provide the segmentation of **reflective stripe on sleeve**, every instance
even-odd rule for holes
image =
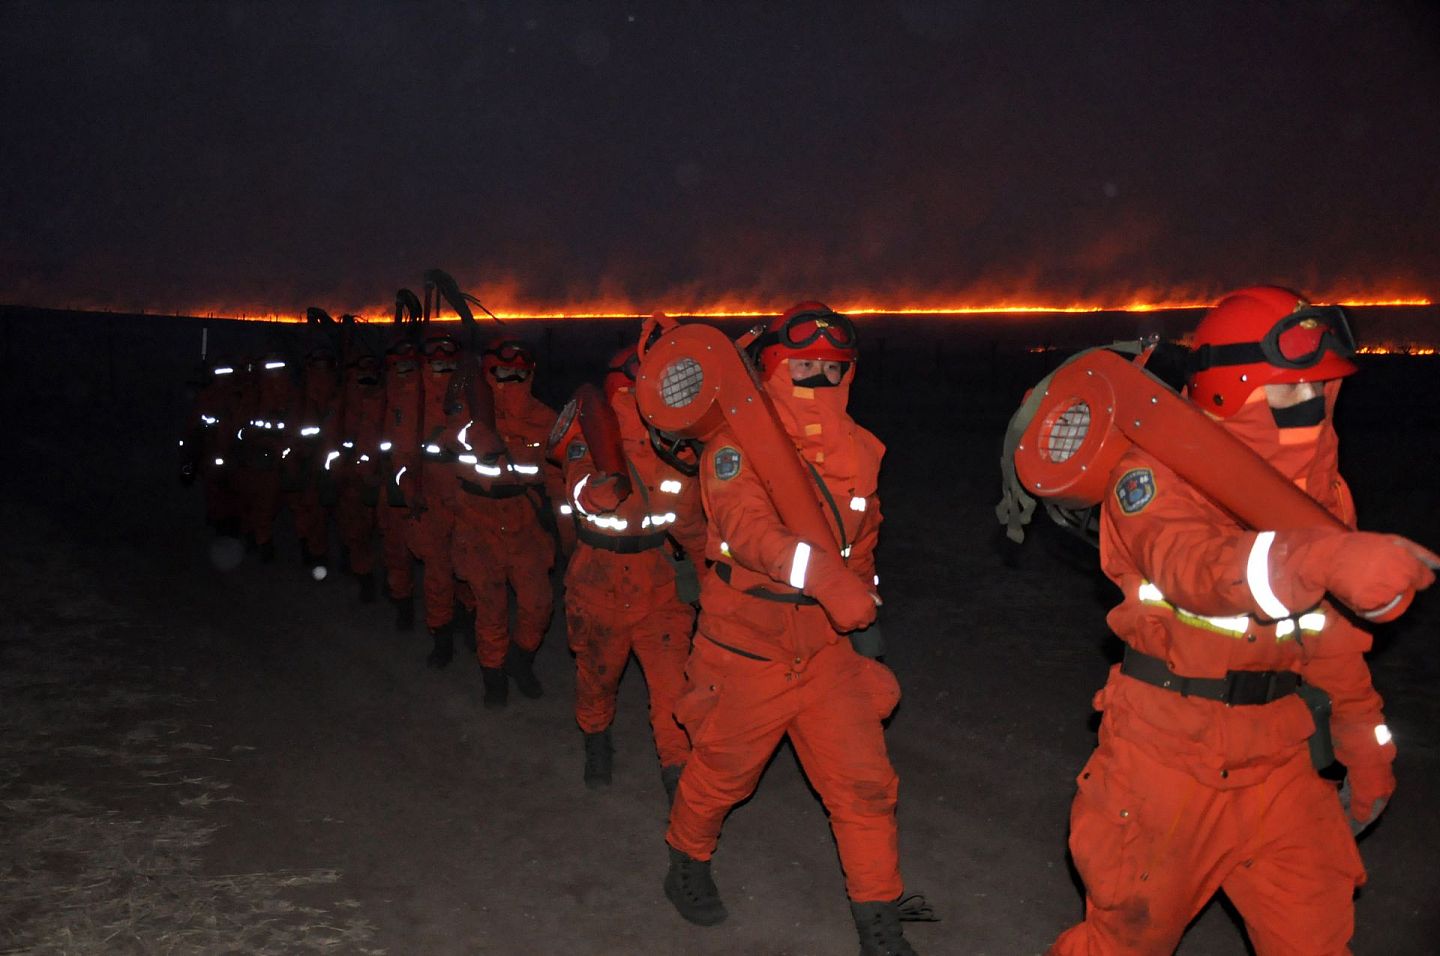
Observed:
[[[1269,553],[1275,537],[1275,531],[1265,531],[1258,534],[1249,554],[1246,569],[1246,581],[1258,607],[1270,619],[1277,620],[1291,616],[1291,612],[1275,595],[1271,586],[1269,571]]]
[[[805,585],[806,575],[811,548],[808,544],[802,541],[797,544],[794,551],[787,580],[789,585],[797,589],[803,589]]]
[[[580,514],[589,516],[589,513],[583,507],[580,502],[581,491],[588,481],[590,476],[587,474],[580,479],[572,489],[571,498]]]

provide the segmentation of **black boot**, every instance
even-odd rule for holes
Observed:
[[[919,956],[904,938],[901,925],[899,908],[896,902],[852,902],[850,906],[861,945],[860,956]]]
[[[508,678],[503,668],[489,668],[481,666],[484,691],[483,703],[486,709],[493,710],[503,709],[506,705],[508,698]]]
[[[612,781],[613,759],[613,749],[609,728],[598,733],[584,733],[584,751],[585,757],[583,779],[588,789],[597,790],[609,786]]]
[[[258,545],[259,556],[261,563],[268,564],[275,562],[276,552],[274,541],[270,540]]]
[[[438,627],[430,628],[430,633],[434,643],[431,651],[427,658],[427,665],[433,668],[442,669],[449,665],[454,655],[452,622],[448,622]]]
[[[662,766],[661,771],[662,782],[667,796],[668,804],[673,807],[682,771],[684,765],[674,765],[672,766]]]
[[[402,632],[409,632],[413,630],[415,621],[413,596],[408,595],[403,597],[390,597],[395,609],[395,630]]]
[[[668,846],[670,863],[664,883],[665,894],[683,918],[697,925],[708,926],[722,922],[728,915],[710,873],[710,862],[694,860],[675,848]]]
[[[371,604],[375,602],[377,597],[377,588],[375,576],[371,573],[357,575],[359,590],[359,601],[363,604]]]
[[[537,650],[525,650],[512,643],[508,650],[505,666],[506,673],[515,681],[517,688],[526,698],[535,699],[542,697],[543,689],[533,669],[533,664]]]

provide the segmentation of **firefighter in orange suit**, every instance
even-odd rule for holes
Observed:
[[[418,436],[417,465],[397,480],[410,511],[409,549],[424,564],[423,587],[425,622],[434,644],[426,662],[432,667],[443,668],[453,659],[453,623],[457,593],[468,605],[469,589],[457,589],[452,554],[456,509],[457,477],[448,457],[448,443],[464,421],[454,390],[449,387],[461,359],[461,348],[457,339],[448,333],[434,332],[422,340],[421,391],[415,432]]]
[[[196,395],[191,415],[186,424],[185,437],[180,440],[181,477],[187,484],[200,475],[205,502],[206,521],[218,535],[239,537],[242,501],[237,485],[234,446],[237,440],[236,434],[243,423],[240,418],[243,401],[243,376],[233,360],[218,358],[205,365],[206,380]]]
[[[513,677],[521,693],[533,699],[543,694],[532,663],[553,614],[553,594],[549,573],[554,561],[555,541],[542,526],[540,514],[549,514],[550,502],[563,500],[560,470],[545,460],[545,444],[556,415],[530,393],[536,364],[533,352],[524,343],[509,339],[492,339],[484,345],[480,368],[494,397],[495,431],[508,451],[496,461],[470,461],[467,430],[463,429],[456,435],[462,458],[455,470],[459,480],[454,548],[456,574],[468,584],[475,597],[475,640],[484,686],[484,705],[495,710],[507,702],[509,678]],[[512,643],[507,586],[516,594],[516,625]]]
[[[583,433],[553,451],[562,460],[579,540],[565,574],[568,639],[577,667],[576,719],[584,735],[584,782],[594,789],[611,783],[613,752],[610,731],[619,683],[632,650],[643,668],[650,699],[650,719],[665,790],[672,798],[691,745],[674,717],[674,706],[683,685],[695,615],[690,603],[699,593],[678,595],[675,550],[678,544],[692,562],[703,561],[706,533],[695,472],[687,474],[658,454],[636,405],[633,389],[639,360],[633,346],[613,356],[605,377],[603,398],[615,412],[620,474],[609,474],[599,468]],[[693,581],[693,563],[681,577]],[[622,500],[616,489],[628,487]]]
[[[339,422],[337,417],[340,380],[335,352],[326,345],[311,350],[305,357],[297,406],[292,414],[291,453],[282,465],[282,479],[302,550],[302,558],[316,581],[324,580],[328,576],[329,514],[335,500],[334,472],[326,468],[327,454],[338,441]]]
[[[1127,649],[1095,701],[1104,714],[1098,747],[1080,774],[1071,814],[1070,849],[1086,888],[1086,919],[1055,942],[1052,954],[1171,954],[1186,926],[1219,888],[1241,912],[1258,956],[1348,954],[1353,925],[1352,894],[1366,878],[1354,837],[1380,813],[1394,789],[1394,745],[1364,658],[1372,640],[1334,605],[1374,618],[1398,595],[1429,585],[1434,556],[1403,538],[1331,528],[1280,532],[1247,530],[1147,453],[1133,448],[1115,469],[1101,519],[1101,567],[1125,596],[1107,620]],[[1189,398],[1352,529],[1355,518],[1349,492],[1338,471],[1333,410],[1341,379],[1353,373],[1354,344],[1342,309],[1312,306],[1292,291],[1263,285],[1232,293],[1206,315],[1196,330]],[[1332,704],[1327,729],[1349,779],[1340,792],[1317,774],[1306,740],[1318,729],[1301,687],[1325,692]]]
[[[888,758],[881,722],[899,702],[899,683],[884,664],[856,652],[848,635],[874,623],[879,597],[873,557],[881,519],[877,487],[883,444],[849,417],[846,404],[858,354],[854,326],[822,304],[807,301],[780,315],[754,343],[764,389],[815,481],[814,495],[830,519],[835,541],[815,548],[784,525],[744,453],[744,436],[722,430],[707,441],[700,471],[702,495],[709,520],[706,556],[715,564],[704,580],[697,631],[676,716],[690,735],[692,752],[680,779],[666,835],[671,855],[664,891],[684,918],[706,926],[727,916],[709,871],[724,815],[751,794],[768,759],[786,734],[828,812],[864,954],[912,954],[901,930],[897,902],[902,891],[895,810],[899,780]]]
[[[296,408],[296,392],[285,357],[272,351],[254,362],[242,416],[244,423],[236,431],[241,470],[240,481],[244,498],[243,529],[249,542],[258,548],[262,562],[272,562],[275,556],[274,525],[280,507],[282,484],[281,468],[290,453],[293,434],[286,419]]]
[[[329,471],[337,487],[336,524],[347,553],[349,569],[359,582],[359,595],[362,603],[372,603],[376,598],[374,536],[381,478],[381,432],[384,427],[385,393],[379,357],[363,352],[348,362],[345,371],[339,428],[339,445],[327,452],[324,468]]]
[[[384,359],[385,410],[378,448],[382,457],[383,487],[376,506],[376,524],[380,532],[387,595],[395,608],[395,626],[398,631],[411,631],[414,620],[414,588],[413,559],[409,546],[410,514],[401,485],[418,470],[420,461],[419,404],[421,391],[420,350],[407,334],[401,333],[387,350]]]

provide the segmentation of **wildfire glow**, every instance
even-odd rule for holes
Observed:
[[[1157,301],[1137,300],[1118,303],[1049,303],[1002,301],[975,303],[940,303],[932,305],[903,305],[861,300],[852,302],[841,300],[829,303],[838,311],[853,316],[900,315],[952,317],[1003,314],[1078,314],[1108,312],[1140,313],[1176,310],[1196,310],[1210,307],[1214,300],[1166,299]],[[493,314],[502,320],[521,321],[608,319],[638,319],[647,317],[651,312],[637,312],[630,303],[606,307],[604,303],[586,303],[558,310],[519,311],[496,310]],[[304,313],[217,307],[197,310],[194,314],[221,319],[286,323],[302,323],[306,321]],[[679,317],[713,319],[758,318],[775,315],[774,309],[748,305],[728,305],[712,309],[664,308],[660,310]],[[1431,306],[1435,304],[1431,298],[1406,297],[1345,298],[1333,304],[1356,307],[1397,306]],[[393,309],[373,307],[355,313],[364,323],[387,324],[393,317]],[[435,319],[442,322],[459,321],[455,314],[448,309]]]

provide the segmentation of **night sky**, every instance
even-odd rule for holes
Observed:
[[[492,308],[781,306],[803,295],[891,307],[1000,301],[1125,303],[1136,298],[1209,299],[1235,285],[1276,280],[1324,297],[1430,296],[1440,291],[1440,17],[1421,2],[1146,2],[857,2],[107,3],[1,1],[0,303],[177,311],[380,307],[432,265],[447,269]]]

